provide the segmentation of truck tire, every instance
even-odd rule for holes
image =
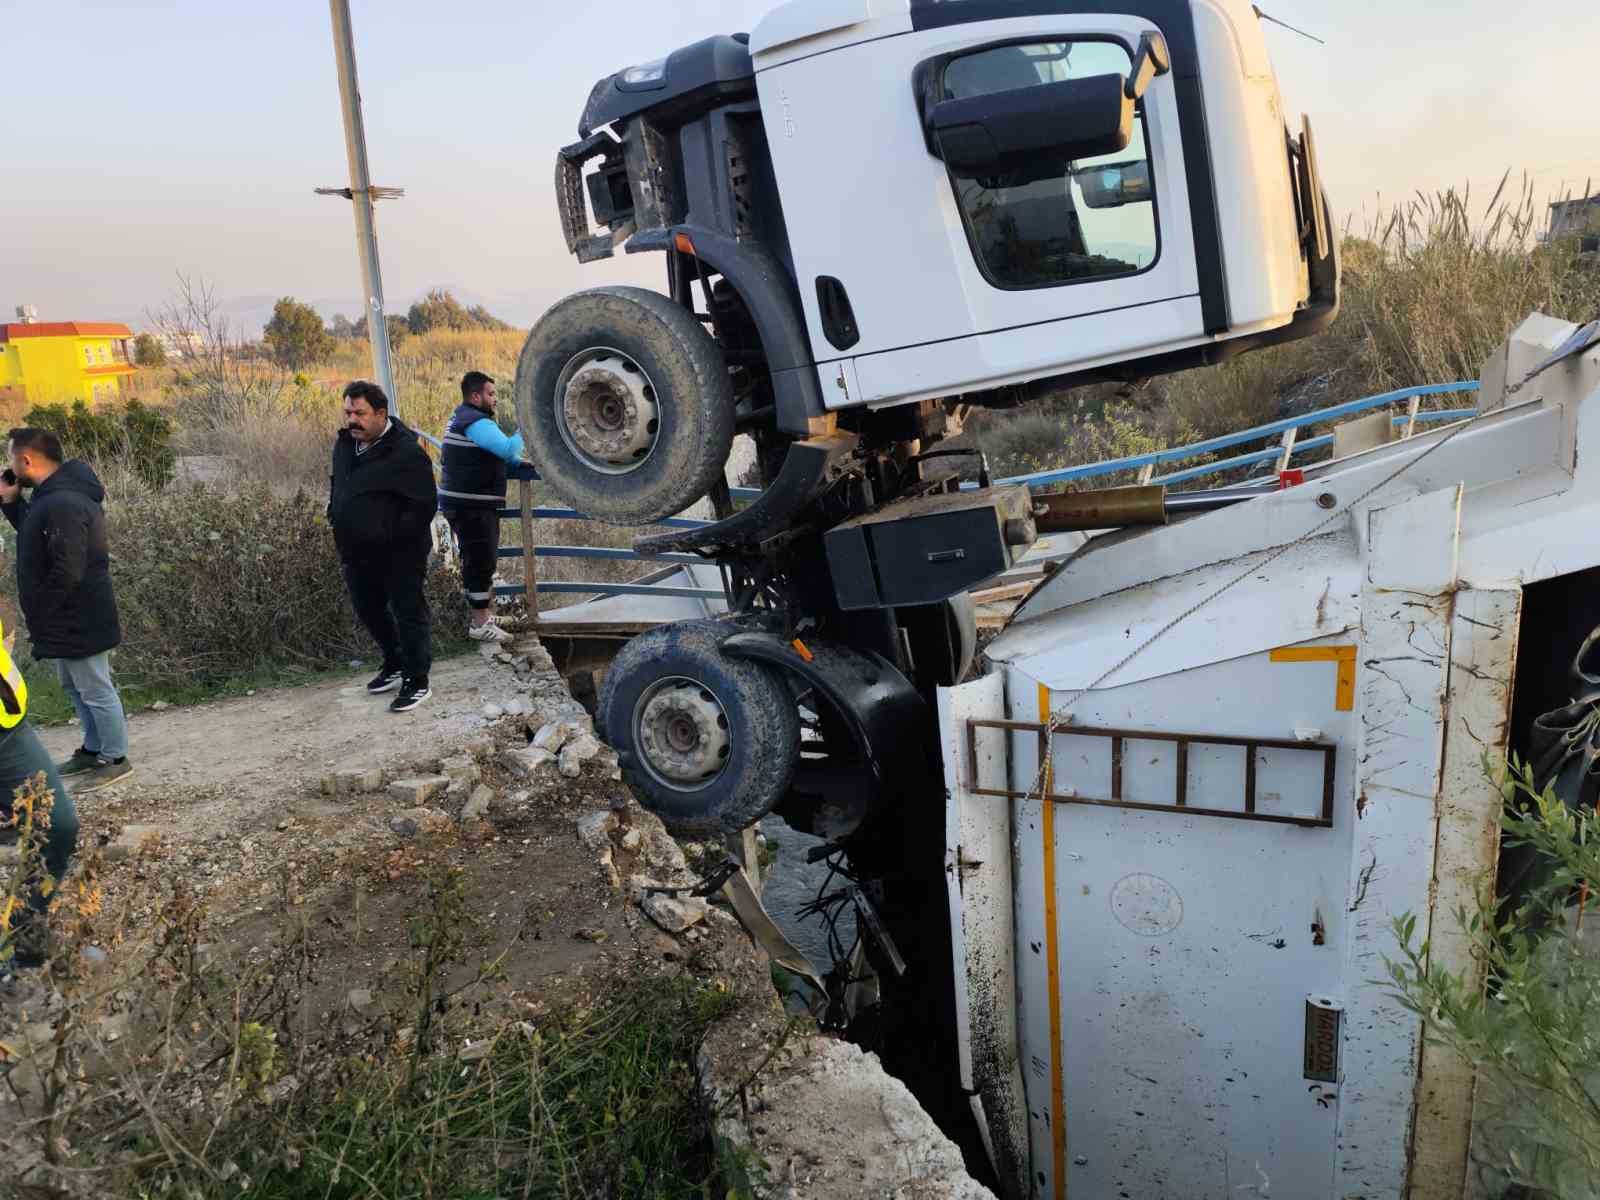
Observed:
[[[734,833],[756,822],[774,808],[790,787],[799,753],[799,722],[794,698],[781,674],[765,665],[726,656],[721,650],[722,640],[741,629],[736,623],[705,620],[680,622],[655,628],[631,640],[612,661],[601,688],[598,711],[603,736],[616,752],[625,776],[643,804],[675,834],[699,836]]]
[[[520,355],[515,386],[517,413],[530,457],[542,477],[563,500],[588,517],[617,525],[645,525],[682,511],[704,495],[721,478],[734,434],[735,404],[729,374],[720,348],[690,312],[662,295],[639,288],[609,287],[576,293],[555,304],[532,329]]]

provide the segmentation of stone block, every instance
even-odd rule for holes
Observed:
[[[576,821],[579,840],[589,849],[597,853],[610,850],[610,833],[617,828],[617,819],[615,814],[609,811],[587,813]]]
[[[127,859],[137,854],[147,847],[157,844],[162,836],[159,827],[149,825],[131,824],[125,826],[116,838],[104,846],[103,855],[105,862],[112,863]]]
[[[387,794],[399,802],[411,806],[420,806],[437,797],[442,796],[449,786],[450,781],[448,777],[441,775],[433,775],[398,779],[388,785]]]
[[[675,897],[652,893],[644,896],[640,901],[640,907],[653,922],[667,933],[677,934],[688,930],[706,917],[709,906],[705,899],[691,896]]]
[[[535,735],[531,745],[555,753],[559,752],[567,742],[582,732],[577,723],[566,721],[553,721],[542,726]]]
[[[600,753],[601,745],[593,735],[584,733],[568,741],[560,750],[559,769],[562,776],[568,778],[577,778],[581,773],[583,765]]]
[[[524,779],[532,777],[539,768],[555,762],[555,756],[548,751],[530,746],[522,749],[510,750],[503,753],[500,759],[501,764],[516,777]]]

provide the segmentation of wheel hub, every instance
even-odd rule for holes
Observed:
[[[659,428],[659,413],[655,392],[647,376],[634,361],[619,352],[597,351],[578,358],[576,370],[570,369],[560,400],[561,431],[570,447],[590,465],[614,473],[634,468],[653,450]]]
[[[719,701],[708,689],[688,679],[663,680],[646,694],[639,708],[637,743],[652,773],[676,784],[703,784],[719,774],[727,760],[731,747],[727,717]]]

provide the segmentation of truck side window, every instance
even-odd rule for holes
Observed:
[[[988,280],[1002,288],[1037,288],[1137,273],[1153,265],[1159,250],[1151,169],[1142,111],[1134,121],[1131,141],[1122,152],[1076,161],[1062,176],[1008,186],[1005,179],[951,179],[974,251]],[[953,60],[945,67],[944,88],[947,98],[965,98],[1097,75],[1129,73],[1132,57],[1119,42],[1082,40],[994,46]]]

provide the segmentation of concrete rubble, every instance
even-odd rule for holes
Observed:
[[[959,1149],[945,1136],[902,1083],[885,1072],[877,1057],[843,1040],[817,1035],[802,1038],[745,1088],[749,1067],[743,1057],[710,1038],[697,1066],[714,1116],[714,1139],[727,1172],[738,1174],[742,1164],[759,1163],[728,1182],[763,1200],[994,1200],[994,1194],[968,1175]]]

